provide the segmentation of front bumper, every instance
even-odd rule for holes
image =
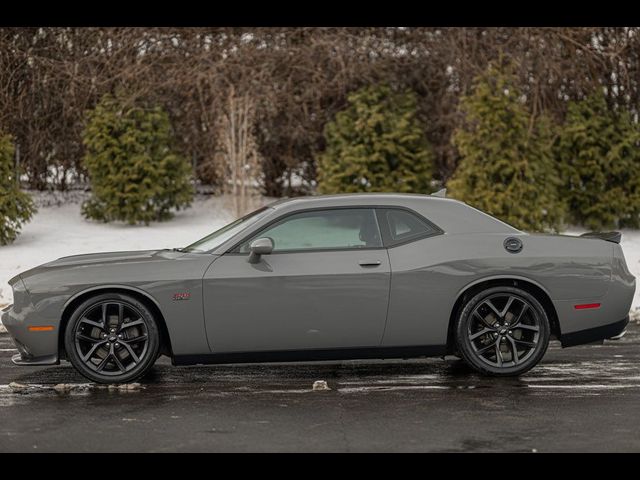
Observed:
[[[592,328],[566,334],[562,335],[560,339],[562,347],[567,347],[590,343],[601,341],[615,337],[621,337],[623,333],[624,333],[629,322],[629,316],[626,316],[625,318],[617,322]]]
[[[41,332],[30,332],[27,326],[26,318],[29,311],[23,308],[20,313],[15,311],[13,305],[2,310],[1,318],[2,322],[12,339],[19,353],[12,357],[12,362],[17,365],[55,365],[60,363],[57,352],[57,329],[51,331]]]
[[[24,357],[22,353],[17,354],[12,356],[11,360],[15,365],[22,366],[33,366],[52,365],[56,365],[60,363],[56,355],[47,356],[39,357]]]

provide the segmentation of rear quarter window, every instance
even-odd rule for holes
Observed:
[[[381,222],[386,226],[386,240],[387,246],[391,246],[404,243],[442,233],[440,229],[417,214],[407,210],[387,208],[389,209],[379,209],[378,213],[381,218]]]

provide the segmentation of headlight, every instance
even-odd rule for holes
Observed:
[[[10,282],[13,292],[14,302],[13,300],[14,308],[16,311],[25,306],[29,303],[28,294],[26,287],[23,281],[20,277],[14,277]]]
[[[14,292],[26,292],[26,288],[22,280],[19,276],[11,279],[9,282]]]

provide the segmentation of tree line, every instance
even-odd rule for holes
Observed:
[[[13,154],[28,187],[65,189],[106,167],[89,160],[94,143],[86,134],[92,128],[112,129],[108,121],[101,127],[95,113],[108,98],[117,99],[116,111],[155,111],[163,142],[170,142],[173,157],[164,155],[160,165],[189,168],[199,182],[235,192],[242,199],[246,182],[255,179],[262,193],[270,196],[297,195],[316,191],[357,191],[368,188],[426,192],[446,184],[456,196],[521,227],[534,230],[557,229],[562,222],[576,221],[592,228],[637,225],[637,132],[640,68],[639,28],[8,28],[0,29],[0,132],[11,134]],[[95,218],[123,218],[97,210],[95,201],[84,208]],[[381,132],[385,133],[374,149],[362,147]],[[153,212],[145,221],[163,218],[165,213]],[[130,125],[146,124],[142,116]],[[175,205],[187,205],[183,197]]]
[[[553,120],[564,120],[570,101],[583,98],[597,87],[606,87],[609,106],[627,106],[635,116],[640,102],[640,39],[637,28],[1,28],[0,33],[0,127],[14,137],[18,156],[30,188],[64,188],[86,173],[82,160],[84,152],[81,136],[86,123],[86,114],[104,95],[122,89],[132,103],[141,100],[167,110],[182,154],[189,160],[199,181],[209,184],[221,184],[220,170],[216,165],[224,135],[220,133],[220,121],[230,102],[230,96],[245,99],[254,107],[251,118],[262,174],[261,182],[265,195],[277,196],[307,193],[317,179],[316,156],[325,149],[324,126],[347,106],[347,95],[365,86],[382,83],[415,92],[419,116],[433,150],[436,177],[446,183],[456,169],[461,155],[450,139],[463,118],[458,108],[460,98],[470,92],[474,79],[499,57],[517,64],[515,75],[534,117],[545,111]]]

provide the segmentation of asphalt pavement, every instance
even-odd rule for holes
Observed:
[[[522,377],[505,379],[480,377],[455,358],[399,361],[365,361],[193,367],[172,367],[168,359],[161,358],[148,376],[137,385],[118,388],[98,387],[74,372],[69,363],[51,367],[16,367],[9,360],[16,353],[8,335],[0,333],[0,452],[172,452],[176,451],[217,452],[380,452],[461,452],[640,451],[640,326],[634,324],[623,339],[563,350],[554,341],[540,365]],[[329,390],[312,390],[314,381],[326,381]]]

